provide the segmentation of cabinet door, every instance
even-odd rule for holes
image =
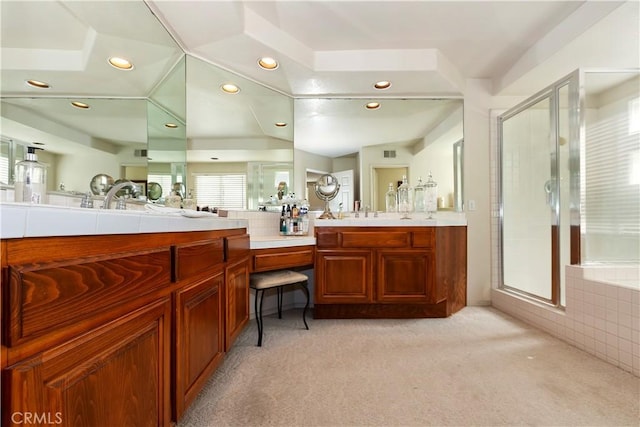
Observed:
[[[170,348],[171,330],[170,326],[171,304],[169,298],[164,298],[57,347],[49,349],[32,358],[3,370],[2,425],[45,424],[100,426],[148,426],[169,425],[170,421]]]
[[[227,284],[226,291],[226,325],[225,350],[229,349],[237,337],[247,324],[249,319],[250,312],[249,301],[249,260],[247,258],[227,267],[226,272],[226,280]]]
[[[432,250],[379,250],[377,254],[376,301],[380,302],[437,303],[443,296],[437,295],[435,287],[435,258]]]
[[[223,307],[224,272],[220,269],[217,274],[187,286],[176,292],[176,330],[175,353],[175,410],[174,419],[179,419],[182,414],[204,385],[224,356]]]
[[[325,303],[365,303],[373,301],[372,282],[372,256],[371,251],[337,251],[317,250],[316,254],[315,275],[315,302],[320,304]]]

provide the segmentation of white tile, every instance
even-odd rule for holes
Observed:
[[[97,214],[94,210],[88,209],[84,210],[59,207],[49,207],[37,208],[33,207],[27,211],[25,236],[30,237],[51,236],[54,229],[57,236],[70,236],[90,234],[94,234],[97,222]]]
[[[108,212],[99,211],[97,215],[96,233],[101,234],[135,234],[139,233],[141,220],[141,215],[112,214]]]
[[[633,327],[633,319],[631,315],[622,313],[618,313],[618,319],[617,323],[621,326],[626,327],[632,329]]]
[[[620,300],[622,301],[618,301],[618,312],[624,314],[629,315],[631,316],[633,311],[632,310],[632,303],[626,300]]]
[[[632,341],[632,336],[633,332],[631,328],[625,326],[619,325],[618,326],[618,337],[621,339]]]
[[[606,331],[605,330],[597,329],[597,327],[594,331],[594,337],[597,343],[598,342],[606,345],[607,335]]]
[[[617,293],[618,292],[617,298],[621,301],[623,302],[627,302],[630,304],[632,300],[632,293],[633,295],[632,289],[627,288],[623,287],[618,287]]]
[[[2,203],[0,206],[0,232],[2,238],[19,238],[24,237],[26,230],[26,213],[29,206],[23,205],[6,204]]]
[[[633,350],[633,345],[631,341],[624,339],[618,339],[618,343],[617,348],[618,346],[619,351],[624,352],[622,351],[632,354]]]

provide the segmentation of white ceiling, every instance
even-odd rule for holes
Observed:
[[[639,1],[555,1],[233,1],[19,1],[1,0],[1,92],[3,97],[43,96],[40,92],[23,84],[26,78],[34,78],[52,83],[46,97],[147,97],[184,52],[200,60],[263,85],[290,98],[404,98],[464,97],[468,78],[488,80],[492,94],[522,97],[532,94],[579,67],[639,68]],[[274,121],[274,109],[250,107],[234,110],[236,115],[225,118],[202,105],[202,92],[193,92],[201,83],[188,83],[188,137],[194,150],[189,161],[207,160],[214,152],[206,146],[234,145],[230,137],[237,137],[239,123],[250,123],[253,128],[269,129],[267,136],[287,141],[294,135],[270,135],[275,131],[265,124]],[[123,73],[105,66],[106,57],[114,53],[134,59],[136,69]],[[337,155],[357,151],[359,142],[349,147],[346,133],[357,130],[341,127],[340,150],[326,150],[322,154]],[[255,61],[266,54],[280,61],[278,70],[262,71]],[[392,87],[384,91],[375,91],[372,86],[376,80],[391,80]],[[151,18],[150,8],[172,36]],[[65,126],[80,126],[77,120],[64,122]],[[222,129],[223,124],[234,124],[234,128]],[[123,136],[113,135],[114,144]],[[240,118],[241,110],[250,116]]]

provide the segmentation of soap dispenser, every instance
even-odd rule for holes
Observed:
[[[26,159],[16,164],[15,169],[15,201],[38,204],[42,203],[46,203],[46,191],[47,187],[46,166],[38,161],[35,149],[41,148],[33,147],[27,147],[27,151]]]

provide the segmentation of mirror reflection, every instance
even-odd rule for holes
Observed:
[[[313,184],[319,175],[330,173],[338,178],[342,192],[330,203],[335,213],[341,203],[345,211],[352,210],[356,201],[373,210],[384,210],[384,194],[406,174],[412,186],[430,173],[439,184],[442,209],[462,209],[462,101],[458,99],[295,99],[195,57],[184,53],[143,3],[119,2],[98,8],[80,2],[47,4],[23,2],[22,7],[3,7],[3,21],[25,22],[22,34],[31,36],[34,45],[45,45],[46,39],[36,24],[38,19],[26,19],[25,13],[44,21],[55,14],[67,25],[94,29],[95,15],[131,16],[145,32],[123,28],[119,36],[96,34],[98,50],[90,52],[85,70],[41,70],[40,79],[52,81],[52,88],[45,92],[24,88],[24,80],[11,70],[2,73],[0,182],[11,185],[14,162],[24,159],[24,146],[43,142],[39,160],[49,167],[48,191],[85,193],[93,176],[100,174],[133,181],[149,190],[147,183],[154,183],[154,199],[162,187],[161,202],[178,183],[203,206],[248,210],[280,203],[283,197],[308,200],[322,210],[325,204],[314,195]],[[123,73],[105,65],[103,50],[116,49],[124,42],[136,55],[135,71]],[[231,82],[240,89],[235,95],[223,92],[220,87]],[[81,101],[91,106],[87,109],[72,108],[71,101]],[[380,108],[368,111],[363,105],[371,101],[380,102]],[[12,46],[11,35],[2,31],[4,45]]]
[[[296,162],[304,162],[307,188],[320,171],[339,175],[352,171],[355,175],[351,186],[346,186],[353,194],[353,200],[337,196],[344,209],[353,210],[355,202],[363,209],[385,211],[385,196],[391,184],[395,191],[402,182],[402,177],[407,176],[410,185],[415,186],[421,179],[425,181],[430,172],[438,183],[440,192],[439,209],[462,210],[462,179],[463,105],[462,99],[295,99]],[[380,108],[368,111],[365,105],[372,101],[380,102]]]

